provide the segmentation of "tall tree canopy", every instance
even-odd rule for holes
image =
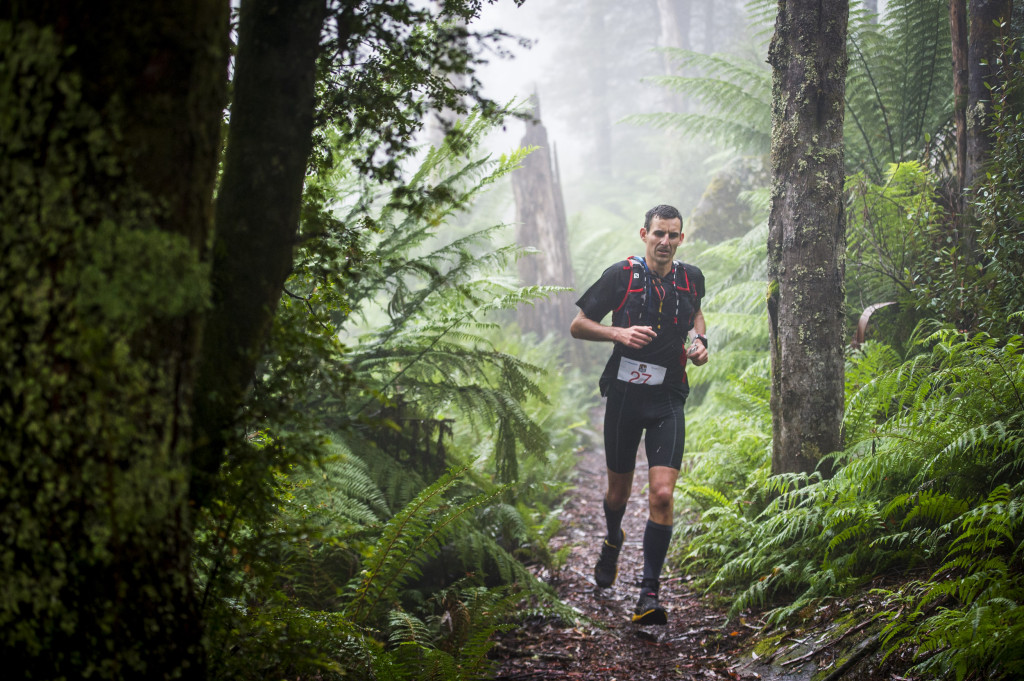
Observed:
[[[216,496],[217,472],[228,453],[247,454],[235,423],[291,263],[307,166],[330,159],[330,146],[339,141],[361,150],[358,168],[367,178],[393,177],[427,111],[483,102],[475,78],[462,90],[447,75],[471,75],[477,59],[464,22],[480,11],[480,1],[450,0],[432,8],[406,1],[242,0],[233,93],[222,179],[214,208],[231,47],[229,0],[81,2],[17,0],[0,5],[0,286],[0,356],[0,524],[4,529],[0,557],[4,566],[0,631],[2,658],[28,678],[203,677],[202,631],[189,567],[193,511]]]

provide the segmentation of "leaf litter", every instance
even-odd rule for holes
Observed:
[[[740,653],[755,629],[729,618],[688,585],[690,577],[673,573],[668,565],[662,577],[659,599],[669,613],[667,626],[635,626],[630,619],[638,594],[642,568],[642,537],[647,518],[647,464],[641,448],[632,494],[623,522],[626,538],[620,558],[618,578],[611,588],[599,589],[593,580],[593,569],[605,532],[602,504],[605,485],[603,453],[592,447],[580,453],[575,484],[562,510],[562,528],[551,541],[552,552],[569,546],[566,562],[555,572],[538,568],[537,575],[552,585],[562,600],[583,615],[574,625],[555,618],[536,618],[498,637],[492,656],[497,664],[496,678],[508,681],[551,679],[572,679],[600,681],[657,679],[728,680],[752,680],[766,678],[757,672],[741,668]],[[791,679],[807,677],[794,674]]]

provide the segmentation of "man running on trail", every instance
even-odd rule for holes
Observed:
[[[704,276],[697,267],[673,260],[683,238],[681,213],[673,206],[659,205],[647,212],[640,233],[646,254],[613,264],[576,302],[580,310],[569,327],[573,337],[585,340],[614,342],[614,348],[600,379],[601,394],[607,396],[604,432],[608,482],[604,503],[607,532],[594,573],[598,587],[610,587],[616,579],[618,557],[626,535],[620,526],[631,491],[638,447],[644,430],[649,472],[649,515],[643,539],[644,571],[633,621],[640,624],[666,624],[666,611],[658,602],[659,580],[673,530],[673,494],[683,455],[685,428],[683,409],[689,390],[685,369],[686,360],[701,366],[708,361],[706,326],[700,307],[705,290]],[[600,324],[610,311],[613,325]],[[683,345],[689,336],[693,338],[688,349]]]

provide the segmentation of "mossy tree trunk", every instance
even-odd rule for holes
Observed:
[[[212,201],[226,92],[229,4],[223,0],[154,0],[150,2],[41,2],[26,0],[0,5],[0,253],[0,358],[0,518],[3,573],[0,618],[0,655],[9,678],[200,678],[204,675],[200,625],[190,577],[191,526],[188,498],[193,370],[209,285],[203,252],[213,225]]]
[[[213,198],[227,93],[230,3],[226,0],[155,0],[146,3],[21,0],[0,5],[0,352],[0,562],[0,658],[17,678],[204,678],[201,621],[191,577],[191,513],[210,488],[197,472],[216,473],[224,439],[251,377],[263,338],[289,268],[312,129],[313,87],[324,1],[244,0],[231,138],[215,217]]]
[[[845,239],[843,141],[844,95],[847,60],[845,51],[849,0],[781,0],[768,59],[773,68],[773,84],[771,165],[773,181],[768,243],[770,288],[768,299],[770,319],[773,433],[772,473],[814,471],[826,454],[840,449],[844,398],[844,261]]]

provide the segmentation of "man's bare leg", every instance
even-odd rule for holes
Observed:
[[[595,583],[600,587],[607,587],[614,583],[617,576],[617,561],[625,536],[620,526],[632,488],[633,472],[617,473],[608,469],[608,486],[603,504],[607,530],[606,538],[602,545],[601,554],[595,567]]]

